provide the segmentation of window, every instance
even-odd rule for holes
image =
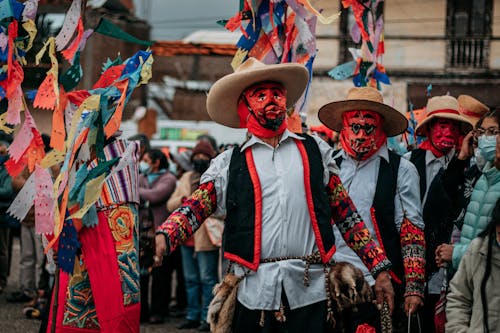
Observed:
[[[491,34],[492,0],[448,0],[447,9],[447,68],[488,68],[489,45]]]

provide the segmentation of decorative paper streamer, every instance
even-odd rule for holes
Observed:
[[[30,20],[34,21],[35,20],[38,7],[38,0],[28,0],[23,3],[25,7],[22,16],[23,14],[23,21],[27,21]]]
[[[54,227],[54,199],[52,196],[52,192],[53,184],[51,176],[48,169],[44,169],[38,166],[37,166],[34,173],[35,177],[35,183],[36,195],[34,200],[35,210],[35,231],[39,234],[52,234]]]
[[[348,78],[352,76],[354,73],[356,69],[357,63],[356,61],[352,61],[337,66],[328,72],[328,75],[333,78],[337,80],[343,80]]]
[[[55,41],[53,37],[50,37],[47,41],[44,46],[36,56],[36,64],[38,65],[40,61],[48,46],[48,54],[51,60],[51,69],[47,72],[47,76],[42,83],[39,88],[34,102],[34,106],[44,109],[53,109],[57,107],[59,102],[59,91],[57,77],[58,79],[58,62],[55,53]]]
[[[8,38],[6,34],[2,32],[0,32],[0,50],[1,48],[2,52],[5,52],[6,49],[8,44]]]
[[[325,24],[329,24],[331,23],[340,17],[341,12],[338,12],[326,17],[324,16],[317,10],[312,6],[309,0],[297,0],[298,2],[308,9],[317,16],[321,23]]]
[[[76,212],[71,215],[70,218],[76,218],[81,219],[84,215],[90,208],[100,198],[101,190],[105,180],[105,175],[101,175],[98,177],[90,180],[87,184],[85,190],[85,197],[83,206]]]
[[[55,39],[55,43],[57,47],[57,51],[61,51],[67,45],[74,33],[77,27],[79,20],[81,16],[81,0],[73,0],[71,5],[66,14],[63,25],[59,33]]]
[[[75,266],[75,258],[77,249],[80,248],[80,244],[78,240],[77,231],[71,219],[66,219],[64,223],[62,230],[64,237],[61,237],[60,239],[58,251],[58,264],[61,270],[69,274],[72,273]]]
[[[24,185],[17,195],[9,208],[8,207],[7,213],[14,217],[20,221],[23,221],[33,204],[35,197],[36,193],[35,180],[34,181],[35,176],[33,172],[26,181]]]
[[[3,113],[1,114],[0,115],[0,130],[8,134],[10,134],[13,132],[14,128],[7,126],[6,125],[6,121],[7,113]]]
[[[81,52],[84,49],[88,39],[93,33],[95,31],[92,29],[86,29],[84,33],[79,45],[78,50],[79,51]]]
[[[45,155],[44,159],[40,162],[40,167],[45,168],[49,168],[55,165],[62,163],[64,160],[65,152],[60,151],[56,150],[51,150]]]
[[[30,20],[25,21],[22,25],[24,29],[27,33],[28,32],[29,37],[28,42],[25,48],[23,49],[26,51],[30,50],[32,46],[37,33],[37,30],[36,25],[34,21],[30,19]]]
[[[71,43],[69,47],[61,52],[65,59],[69,61],[71,63],[74,56],[78,49],[80,45],[80,42],[83,36],[84,30],[82,19],[81,17],[78,21],[77,30],[77,34],[76,36]]]
[[[25,121],[11,144],[8,149],[10,157],[15,162],[19,161],[29,146],[34,136],[32,129],[36,126],[35,125],[30,113],[26,109],[25,116]]]
[[[13,15],[12,9],[9,0],[3,0],[5,1],[0,1],[0,20],[2,20],[9,17],[12,17]]]
[[[102,17],[94,31],[103,35],[122,40],[128,42],[142,45],[151,46],[155,41],[151,41],[141,40],[127,33],[117,26],[109,21],[103,18]]]
[[[24,110],[23,101],[23,94],[21,86],[19,84],[10,97],[8,101],[8,108],[6,114],[6,123],[14,125],[20,124],[21,121],[20,112]]]

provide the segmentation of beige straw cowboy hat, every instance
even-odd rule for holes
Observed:
[[[457,99],[451,96],[447,95],[443,95],[430,98],[427,103],[426,110],[426,115],[424,119],[416,128],[416,134],[419,136],[427,136],[428,124],[432,119],[441,118],[454,120],[460,122],[461,128],[462,133],[466,133],[470,131],[472,127],[471,123],[466,119],[460,115],[459,110],[459,105]]]
[[[460,95],[457,99],[459,106],[459,111],[461,115],[466,118],[474,127],[478,121],[483,115],[489,111],[489,108],[478,100],[468,95]]]
[[[309,73],[305,66],[295,63],[277,64],[267,65],[254,58],[249,58],[236,69],[235,72],[225,76],[215,82],[208,93],[206,105],[208,113],[212,120],[223,125],[234,128],[239,128],[240,120],[237,111],[238,101],[243,91],[247,88],[259,82],[274,82],[281,83],[285,88],[287,92],[287,107],[292,107],[302,95],[309,81]]]
[[[318,115],[319,120],[328,127],[340,133],[343,124],[342,117],[343,111],[364,110],[377,112],[384,118],[383,127],[387,136],[395,136],[404,132],[407,128],[408,122],[405,116],[400,112],[386,104],[383,103],[383,98],[379,91],[370,87],[354,87],[349,90],[346,100],[334,102],[325,105],[320,108]]]

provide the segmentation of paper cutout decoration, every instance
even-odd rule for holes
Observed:
[[[54,199],[52,195],[52,191],[53,185],[52,178],[48,169],[44,169],[39,166],[37,166],[34,173],[35,177],[35,185],[36,193],[34,201],[35,209],[35,229],[37,234],[52,234],[54,227]]]
[[[69,67],[67,71],[62,74],[59,80],[59,82],[63,87],[65,91],[70,91],[74,89],[79,83],[83,75],[82,68],[80,62],[80,53],[81,52],[77,51],[74,57],[73,64]]]
[[[25,8],[23,12],[23,21],[31,20],[33,21],[35,20],[38,7],[38,0],[28,0],[24,2],[24,4]]]
[[[97,26],[93,31],[106,36],[122,40],[128,42],[147,46],[151,46],[155,41],[151,41],[141,40],[125,32],[121,28],[107,20],[102,17]]]
[[[10,2],[9,0],[5,0],[0,2],[0,20],[2,20],[6,18],[14,16],[13,15],[13,14]]]
[[[33,172],[26,181],[24,185],[17,195],[9,208],[8,207],[7,213],[16,218],[17,220],[22,221],[24,220],[30,209],[33,205],[36,193],[35,180],[34,181],[35,176]]]
[[[48,46],[48,54],[51,60],[51,68],[47,73],[46,77],[40,86],[34,101],[34,106],[39,108],[46,109],[53,109],[57,107],[59,102],[58,73],[58,62],[55,53],[55,41],[53,37],[50,37],[47,41],[44,46],[39,52],[36,56],[36,64],[40,64],[39,63]]]
[[[75,54],[78,50],[80,43],[81,40],[83,36],[84,30],[82,19],[83,18],[79,18],[77,28],[77,34],[76,36],[71,43],[69,47],[61,52],[65,59],[71,62],[74,57]]]
[[[6,114],[6,123],[14,125],[20,124],[21,121],[20,112],[24,110],[23,102],[22,97],[23,99],[23,94],[20,84],[15,90],[8,100],[8,108]]]
[[[356,61],[352,61],[337,66],[328,72],[328,75],[333,78],[337,80],[343,80],[353,76],[354,73],[356,69],[357,65]]]
[[[75,266],[75,259],[76,253],[78,248],[80,248],[80,244],[78,240],[77,231],[71,219],[66,219],[63,226],[58,249],[58,259],[57,261],[60,269],[66,273],[71,274]]]
[[[81,219],[84,215],[90,208],[99,199],[101,192],[105,179],[105,175],[101,175],[98,177],[90,180],[87,184],[85,189],[84,202],[83,206],[76,212],[71,215],[70,218],[76,218]]]
[[[71,5],[67,12],[64,20],[63,25],[59,33],[55,39],[55,43],[57,47],[57,51],[62,51],[69,42],[75,31],[78,25],[79,20],[81,16],[81,0],[73,0]]]
[[[311,4],[309,0],[297,0],[298,2],[317,16],[321,23],[325,24],[329,24],[333,22],[337,19],[339,18],[341,13],[339,12],[334,13],[328,16],[325,16],[321,13],[324,12],[322,7],[318,10]],[[326,5],[326,0],[322,2]],[[317,3],[321,3],[321,1],[316,1]]]

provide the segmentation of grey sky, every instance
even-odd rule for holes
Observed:
[[[136,15],[148,21],[152,25],[151,38],[154,40],[176,40],[184,38],[193,31],[211,29],[221,31],[225,30],[215,23],[220,19],[227,19],[233,16],[239,10],[239,0],[134,0],[136,8]]]

